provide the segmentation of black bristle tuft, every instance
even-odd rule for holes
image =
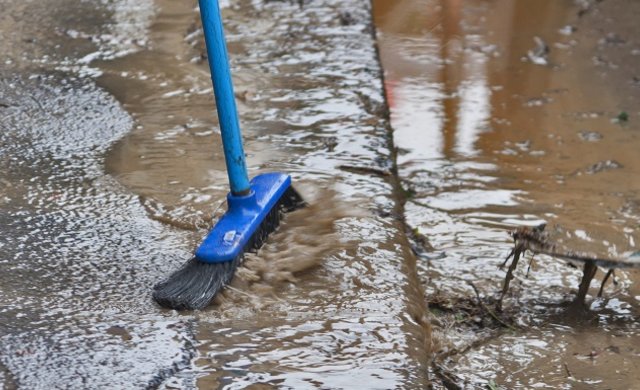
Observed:
[[[195,257],[193,257],[166,280],[154,286],[153,298],[162,306],[178,310],[189,310],[202,309],[208,305],[219,290],[230,281],[233,276],[235,269],[241,262],[240,256],[232,261],[221,263],[206,263],[198,261]]]
[[[281,200],[281,206],[284,212],[291,212],[296,210],[307,206],[307,204],[302,197],[294,188],[290,186],[282,197]]]
[[[162,306],[177,310],[191,310],[202,309],[208,306],[218,292],[231,281],[237,268],[241,263],[243,258],[242,254],[231,261],[220,263],[207,263],[198,261],[196,257],[192,258],[164,281],[154,286],[153,298]],[[290,186],[278,202],[271,210],[245,246],[244,251],[255,252],[263,245],[269,234],[275,231],[279,225],[282,212],[290,212],[306,206],[306,203],[297,191]]]

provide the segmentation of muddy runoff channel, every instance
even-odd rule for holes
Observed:
[[[42,3],[12,2],[0,4],[1,49],[6,55],[0,81],[0,165],[2,235],[0,239],[0,383],[2,388],[244,388],[252,384],[283,388],[410,388],[427,386],[429,333],[425,300],[416,275],[415,258],[405,234],[395,184],[388,120],[368,1],[261,2],[257,1],[222,2],[250,172],[289,171],[311,206],[291,215],[258,256],[248,256],[232,285],[206,311],[179,313],[160,308],[151,300],[151,287],[186,261],[224,205],[227,183],[197,9],[192,1],[139,1],[73,2],[61,0]]]

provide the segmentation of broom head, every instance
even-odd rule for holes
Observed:
[[[153,297],[160,305],[177,310],[185,310],[202,309],[207,306],[218,292],[232,279],[236,269],[240,264],[245,251],[254,251],[261,247],[268,235],[276,229],[279,224],[282,212],[292,211],[305,205],[302,197],[292,188],[290,175],[278,173],[267,173],[256,176],[251,182],[250,193],[244,196],[237,196],[230,193],[227,197],[228,210],[215,225],[195,252],[195,256],[165,280],[154,287]]]

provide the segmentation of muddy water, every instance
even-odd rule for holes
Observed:
[[[70,2],[62,0],[44,3],[5,2],[0,5],[1,47],[7,58],[0,78],[0,165],[0,218],[3,222],[0,243],[0,388],[243,388],[253,385],[283,388],[349,388],[366,382],[368,388],[410,388],[426,386],[429,336],[424,297],[416,276],[415,259],[405,236],[391,170],[393,163],[368,1],[261,2],[241,1],[223,7],[250,171],[286,170],[312,206],[293,214],[259,255],[248,258],[233,284],[207,311],[180,314],[157,307],[150,298],[151,286],[185,262],[221,209],[227,186],[197,11],[191,1],[146,1]]]
[[[521,225],[534,226],[546,221],[554,239],[572,248],[607,257],[623,257],[638,250],[640,175],[637,79],[638,26],[630,15],[639,10],[636,2],[506,1],[398,1],[376,0],[374,6],[398,160],[398,170],[407,199],[404,215],[411,229],[428,240],[418,265],[428,301],[476,299],[470,280],[485,298],[496,298],[505,271],[498,269],[511,246],[507,231]],[[617,272],[618,285],[607,284],[602,298],[595,298],[604,273],[599,271],[590,291],[588,312],[577,314],[567,311],[582,272],[552,258],[538,255],[527,278],[527,262],[521,265],[505,302],[520,328],[498,331],[476,324],[452,323],[433,310],[440,353],[447,356],[443,363],[459,384],[473,388],[490,382],[506,388],[638,388],[638,365],[640,349],[637,320],[640,295],[638,271]],[[450,354],[452,347],[464,352]],[[629,118],[618,119],[623,111]]]
[[[242,388],[256,382],[289,388],[350,386],[357,381],[368,381],[373,388],[401,387],[426,381],[426,346],[423,301],[412,266],[404,260],[412,258],[399,221],[393,217],[397,207],[389,178],[369,173],[352,173],[362,166],[387,170],[392,164],[387,141],[387,123],[379,111],[384,109],[379,69],[370,30],[370,12],[365,1],[347,5],[337,2],[318,2],[311,6],[241,2],[224,10],[240,112],[251,174],[272,169],[292,172],[296,185],[310,201],[311,208],[292,214],[282,230],[258,256],[249,257],[229,290],[208,310],[198,314],[195,332],[197,351],[192,368],[198,387]],[[151,218],[185,230],[183,248],[195,248],[227,190],[207,65],[203,58],[202,34],[191,3],[160,3],[161,10],[150,33],[155,49],[104,64],[105,75],[102,79],[136,119],[137,129],[114,145],[107,157],[107,170],[140,197]],[[176,257],[170,264],[177,268],[186,259]],[[127,71],[141,68],[142,78]],[[139,86],[131,88],[131,77]]]

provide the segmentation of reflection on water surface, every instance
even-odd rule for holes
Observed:
[[[425,252],[420,268],[428,300],[476,298],[467,281],[473,282],[487,298],[496,295],[505,272],[498,269],[511,246],[507,231],[518,225],[534,226],[547,221],[553,238],[568,246],[605,257],[618,257],[636,248],[640,210],[636,206],[640,192],[639,165],[637,124],[622,125],[613,120],[619,112],[637,107],[638,92],[629,81],[634,77],[631,53],[635,44],[623,38],[638,35],[635,23],[627,15],[631,2],[613,5],[588,2],[554,1],[523,2],[506,0],[484,1],[376,0],[374,8],[395,143],[398,150],[398,172],[406,194],[405,217],[411,229],[427,239],[434,253]],[[550,320],[549,313],[562,312],[578,285],[580,271],[566,266],[562,261],[538,255],[527,278],[527,261],[521,265],[507,302],[517,310],[517,321],[528,327],[507,337],[487,334],[486,329],[438,329],[443,348],[461,348],[475,340],[489,337],[483,344],[447,361],[463,382],[477,385],[492,380],[509,388],[549,387],[566,389],[578,383],[627,388],[639,379],[633,372],[640,339],[636,338],[638,271],[618,272],[618,285],[607,285],[603,299],[596,299],[590,309],[599,314],[595,323],[592,316],[580,330],[561,316]],[[589,367],[577,358],[587,348],[602,350],[623,341],[633,346],[625,352],[610,353]],[[567,380],[564,364],[569,366],[573,376]],[[601,63],[616,62],[606,70]],[[608,302],[624,302],[624,308]],[[597,293],[594,281],[591,298]]]

